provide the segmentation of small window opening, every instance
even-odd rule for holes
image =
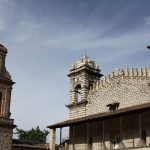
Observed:
[[[93,84],[89,84],[89,90],[92,89],[93,89]]]
[[[81,100],[81,86],[82,85],[78,84],[75,89],[76,93],[77,102],[80,102]]]
[[[118,109],[119,107],[119,102],[116,102],[106,105],[109,109],[109,111],[114,111]]]

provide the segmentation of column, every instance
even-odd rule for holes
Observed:
[[[6,117],[10,117],[10,113],[9,115],[10,111],[9,108],[10,110],[10,105],[11,93],[11,89],[7,89],[6,87],[5,92],[5,107],[4,116]]]
[[[82,82],[81,95],[81,100],[86,100],[87,98],[87,94],[89,89],[88,78],[87,74],[85,73],[81,74],[83,75],[82,78]]]
[[[68,149],[69,147],[69,146],[67,142],[65,142],[65,150],[70,150]]]
[[[102,144],[100,150],[107,150],[108,149],[105,144],[105,121],[103,119],[102,124]]]
[[[62,149],[61,145],[62,141],[62,128],[60,128],[60,149]]]
[[[122,149],[126,148],[123,142],[123,136],[122,123],[122,117],[119,118],[120,124],[120,142],[118,148],[118,149]]]
[[[50,150],[55,150],[55,139],[56,133],[56,129],[50,129]]]
[[[142,120],[141,111],[139,114],[139,135],[140,139],[137,145],[137,147],[144,147],[146,144],[144,140],[142,138]]]
[[[86,136],[87,149],[88,150],[89,148],[89,123],[86,124],[87,129]]]
[[[1,113],[3,117],[5,117],[9,118],[10,116],[10,105],[11,93],[11,89],[7,89],[6,87],[4,94],[3,92],[2,103],[2,108]]]
[[[72,126],[72,150],[75,150],[75,126]]]
[[[1,112],[0,112],[2,117],[4,117],[5,113],[4,115],[5,107],[5,100],[2,96],[1,107]]]
[[[105,121],[102,122],[102,126],[103,138],[103,143],[105,143]]]

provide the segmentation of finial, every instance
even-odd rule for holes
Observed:
[[[96,67],[96,69],[99,69],[99,65],[97,60]]]
[[[124,76],[125,74],[123,67],[121,70],[121,75]]]
[[[139,70],[139,76],[142,77],[143,75],[143,69],[141,67]]]
[[[126,67],[125,76],[129,76],[129,71],[128,67]]]
[[[99,88],[99,81],[97,81],[96,84],[96,90],[100,89]]]
[[[147,68],[147,76],[150,77],[150,68]]]
[[[100,85],[103,86],[103,80],[100,80]]]
[[[116,76],[119,76],[119,70],[116,66]]]
[[[130,76],[133,77],[134,75],[134,71],[133,66],[130,71]]]
[[[72,69],[76,68],[75,67],[75,63],[72,64]]]
[[[144,76],[147,77],[147,68],[144,68],[143,73]]]
[[[84,49],[85,57],[87,57],[86,53],[86,49]]]
[[[138,77],[138,70],[139,69],[135,68],[134,75],[136,77]]]
[[[114,70],[111,74],[111,78],[114,78],[115,74],[114,76]]]
[[[86,51],[88,50],[84,49],[84,58],[87,58],[87,54]]]

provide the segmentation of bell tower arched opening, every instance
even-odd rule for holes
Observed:
[[[78,86],[77,84],[75,88],[76,94],[76,101],[79,102],[81,101],[81,85],[79,83]]]
[[[81,101],[85,101],[87,100],[87,96],[91,86],[91,89],[94,82],[95,83],[101,79],[99,78],[103,76],[100,72],[101,70],[99,68],[98,64],[97,64],[93,61],[91,61],[89,57],[85,56],[84,57],[77,61],[73,64],[71,70],[70,68],[70,72],[68,76],[70,77],[70,96],[71,104],[77,103]]]
[[[87,99],[89,91],[93,86],[93,84],[99,82],[100,78],[103,76],[100,72],[99,66],[94,61],[90,60],[90,58],[85,55],[84,57],[74,63],[71,68],[68,76],[70,77],[70,103],[67,105],[66,105],[70,110],[70,118],[72,119],[85,116],[86,114],[86,104],[88,103]]]

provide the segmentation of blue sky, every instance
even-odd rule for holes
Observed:
[[[11,107],[12,117],[19,128],[29,129],[38,125],[42,128],[44,128],[48,125],[64,120],[68,118],[68,111],[64,104],[69,104],[69,78],[66,76],[69,72],[71,66],[74,61],[80,58],[84,55],[84,50],[85,48],[89,57],[99,63],[103,74],[106,75],[112,72],[116,67],[120,68],[131,67],[149,67],[150,61],[150,51],[146,47],[150,42],[150,0],[65,0],[0,0],[0,42],[5,45],[8,49],[7,64],[7,68],[11,74],[13,79],[16,83],[13,89]]]

